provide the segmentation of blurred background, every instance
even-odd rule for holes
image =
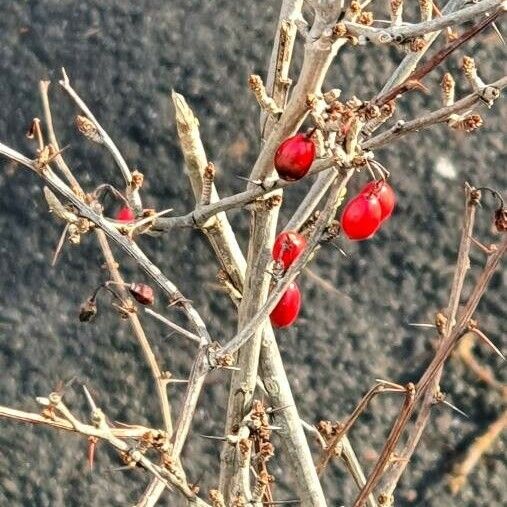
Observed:
[[[173,88],[184,95],[199,118],[208,157],[218,166],[217,187],[223,196],[242,190],[245,183],[235,176],[248,176],[259,148],[258,107],[246,87],[249,73],[265,74],[281,2],[118,0],[77,2],[69,0],[0,1],[0,141],[31,155],[35,149],[24,136],[33,117],[42,115],[38,91],[39,79],[49,79],[55,126],[68,161],[88,191],[104,181],[123,188],[121,175],[106,152],[76,135],[72,124],[76,109],[58,88],[59,68],[65,66],[73,84],[125,155],[129,164],[145,173],[144,200],[146,207],[173,208],[178,215],[192,209],[193,199],[183,166],[169,94]],[[412,322],[432,322],[434,313],[446,305],[456,255],[465,181],[505,191],[505,101],[498,101],[492,112],[481,106],[486,125],[472,136],[451,131],[445,126],[434,127],[377,152],[377,158],[389,169],[400,202],[389,224],[371,241],[356,243],[338,240],[348,257],[331,247],[324,248],[301,280],[305,305],[297,325],[277,335],[300,412],[307,421],[344,419],[377,377],[404,382],[417,379],[433,354],[434,331],[408,326]],[[84,419],[88,414],[80,383],[86,383],[111,420],[160,425],[154,389],[140,351],[125,322],[104,302],[93,325],[78,322],[79,305],[106,276],[94,235],[87,236],[79,247],[66,246],[55,269],[49,264],[63,227],[50,216],[37,177],[7,161],[0,160],[0,272],[3,281],[0,293],[0,404],[38,412],[34,397],[48,394],[61,380],[78,379],[65,395],[68,405]],[[0,505],[29,506],[134,505],[150,478],[139,471],[113,472],[119,461],[106,445],[99,444],[93,473],[87,469],[85,439],[0,419]],[[505,439],[499,439],[480,461],[457,498],[450,496],[445,477],[467,448],[503,410],[500,395],[477,380],[457,357],[449,360],[441,386],[451,401],[469,415],[468,420],[442,405],[435,408],[421,445],[399,487],[397,506],[498,506],[506,504]],[[217,261],[199,232],[177,230],[161,238],[141,237],[140,245],[206,318],[211,335],[222,341],[235,334],[235,316],[228,298],[216,288]],[[220,446],[198,434],[222,435],[228,374],[214,373],[205,388],[183,458],[190,480],[199,483],[203,492],[216,485]],[[345,99],[354,94],[366,100],[379,90],[403,55],[393,48],[346,47],[334,62],[325,86],[342,88]],[[413,93],[401,100],[396,120],[441,107],[439,82],[445,69],[458,77],[461,57],[473,52],[484,81],[501,78],[506,49],[489,29],[424,80],[430,94]],[[349,434],[365,469],[371,467],[401,400],[389,395],[375,400]],[[147,317],[142,321],[164,365],[177,378],[187,377],[195,347]],[[496,273],[477,313],[482,330],[501,347],[505,347],[506,320],[503,305],[506,271]],[[350,505],[357,489],[340,462],[329,466],[323,483],[331,505]],[[284,474],[280,452],[271,463],[277,498],[294,498],[291,481]],[[281,214],[281,228],[311,184],[303,181],[287,190]],[[495,240],[490,231],[491,197],[478,215],[479,235],[487,244]],[[507,381],[501,362],[481,346],[475,349],[478,359],[492,368],[500,382]],[[247,245],[248,213],[239,210],[229,215],[243,247]],[[128,281],[145,280],[130,260],[117,252]],[[176,415],[184,387],[176,384],[169,388]],[[298,38],[292,78],[297,76],[303,44]],[[184,505],[178,495],[165,495],[159,505]],[[471,281],[485,257],[474,250]],[[351,187],[352,194],[368,176],[362,175]],[[458,78],[458,94],[470,92]],[[166,312],[161,297],[156,309]]]

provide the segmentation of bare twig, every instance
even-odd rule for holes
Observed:
[[[366,141],[362,145],[363,149],[377,149],[391,143],[409,133],[416,132],[433,125],[444,122],[453,114],[467,110],[472,106],[481,100],[494,101],[499,95],[499,91],[504,89],[507,85],[507,76],[488,85],[479,92],[474,92],[463,98],[455,102],[453,105],[441,108],[437,110],[407,122],[399,122],[391,128]]]
[[[446,310],[445,321],[441,335],[441,342],[448,337],[455,323],[464,282],[470,266],[469,256],[478,200],[472,198],[474,190],[467,186],[465,190],[465,210],[457,261],[450,293],[449,302]],[[424,396],[421,409],[407,439],[406,445],[401,455],[403,459],[393,464],[386,477],[382,489],[382,493],[386,498],[391,497],[397,484],[418,444],[429,419],[430,412],[435,400],[435,396],[439,389],[438,387],[442,373],[441,368],[434,377],[432,387]]]
[[[445,28],[455,26],[466,22],[482,15],[505,11],[502,0],[482,0],[476,4],[442,16],[426,21],[408,26],[404,25],[382,29],[349,22],[344,23],[349,33],[359,37],[359,42],[379,44],[387,44],[392,42],[399,43],[435,32],[441,31]]]
[[[120,169],[127,186],[127,197],[137,215],[141,215],[143,209],[141,199],[139,195],[139,189],[133,184],[132,173],[121,153],[106,131],[102,127],[96,118],[86,104],[77,93],[71,85],[68,77],[64,69],[62,68],[63,79],[58,82],[62,87],[91,122],[97,130],[103,144],[110,152],[113,158]]]

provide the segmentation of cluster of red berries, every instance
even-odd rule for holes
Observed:
[[[297,319],[301,306],[301,293],[299,288],[295,282],[292,282],[287,289],[270,315],[270,319],[273,326],[280,328],[291,326]],[[307,243],[305,238],[301,234],[291,231],[280,233],[277,237],[274,244],[272,254],[274,260],[285,270],[295,261],[306,247]]]
[[[395,193],[390,185],[383,179],[379,180],[371,181],[363,187],[359,194],[349,201],[345,207],[341,216],[341,226],[343,231],[348,238],[352,240],[363,240],[371,238],[380,228],[383,223],[390,217],[394,209],[396,201]]]
[[[357,196],[349,201],[344,210],[341,219],[342,229],[348,238],[354,240],[363,240],[372,237],[379,228],[392,214],[396,201],[394,191],[384,179],[368,183]],[[290,181],[299,180],[307,174],[315,158],[316,148],[310,134],[298,134],[289,138],[282,142],[275,153],[274,164],[280,178]]]

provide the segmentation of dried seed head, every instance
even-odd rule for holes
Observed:
[[[141,283],[132,283],[128,288],[129,292],[134,298],[137,302],[143,305],[152,305],[154,302],[154,293],[152,288],[148,285]]]
[[[96,143],[102,144],[103,140],[98,130],[94,124],[86,117],[78,114],[75,118],[75,125],[78,131],[87,138]]]
[[[97,314],[97,307],[95,299],[90,298],[85,301],[82,305],[80,309],[79,316],[79,320],[82,322],[89,322],[93,320]]]
[[[494,223],[495,227],[498,232],[502,233],[507,231],[507,208],[503,206],[502,206],[496,210],[494,216]]]

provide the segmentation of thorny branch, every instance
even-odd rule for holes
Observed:
[[[347,43],[418,43],[417,53],[408,54],[379,95],[369,105],[354,98],[347,102],[367,107],[385,105],[399,96],[467,40],[481,31],[505,11],[505,1],[483,0],[469,7],[464,0],[450,0],[439,16],[433,19],[429,2],[421,2],[421,23],[403,24],[401,2],[393,6],[391,27],[383,28],[372,27],[373,15],[362,11],[369,2],[344,4],[330,0],[311,1],[314,19],[310,25],[302,18],[302,0],[283,0],[265,88],[260,77],[251,82],[261,107],[261,133],[264,143],[253,169],[246,191],[220,200],[213,183],[214,167],[207,160],[199,134],[198,123],[181,95],[173,93],[178,131],[196,201],[196,210],[181,217],[161,218],[145,216],[139,193],[143,175],[131,172],[120,151],[73,88],[64,70],[61,85],[85,115],[75,119],[79,130],[91,140],[108,148],[126,181],[126,198],[139,219],[128,227],[103,218],[101,205],[83,190],[62,157],[52,125],[47,82],[40,85],[50,144],[45,146],[40,134],[38,157],[33,161],[0,143],[0,153],[35,171],[51,188],[66,200],[65,207],[50,191],[45,192],[57,215],[83,234],[95,229],[114,282],[123,283],[108,243],[108,237],[138,264],[169,298],[170,305],[183,309],[196,333],[181,329],[199,343],[176,430],[161,455],[162,465],[156,465],[121,439],[143,439],[147,432],[159,431],[140,427],[115,428],[108,425],[102,412],[91,402],[93,426],[78,422],[59,398],[50,394],[48,404],[59,414],[49,418],[0,406],[0,416],[47,425],[105,439],[134,465],[142,466],[155,477],[137,507],[154,506],[164,488],[176,487],[191,504],[208,506],[186,482],[180,459],[206,375],[214,367],[230,367],[235,354],[240,369],[233,372],[226,428],[228,438],[238,442],[239,428],[251,423],[253,394],[258,382],[267,391],[294,476],[302,505],[322,507],[326,504],[268,317],[286,289],[316,253],[344,195],[349,178],[366,163],[354,164],[354,159],[373,157],[371,150],[387,145],[408,133],[443,121],[456,126],[455,117],[481,100],[491,106],[507,83],[506,77],[486,86],[477,74],[473,61],[467,61],[466,74],[475,92],[461,100],[447,99],[443,108],[405,123],[401,122],[373,138],[361,140],[360,132],[369,135],[392,115],[392,110],[379,121],[359,115],[359,107],[350,109],[349,132],[337,139],[338,128],[327,129],[320,116],[319,102],[336,102],[340,90],[323,93],[321,89],[328,68],[340,48]],[[493,273],[507,247],[506,238],[488,252],[488,260],[462,312],[457,312],[470,242],[473,214],[467,210],[456,274],[437,352],[417,385],[375,388],[326,444],[320,471],[340,445],[360,491],[355,506],[376,503],[371,493],[383,475],[414,411],[419,408],[418,417],[409,433],[402,460],[395,461],[386,478],[394,477],[385,487],[379,501],[383,505],[389,501],[400,476],[416,446],[436,398],[442,366],[463,334],[470,330],[494,348],[471,319]],[[240,303],[238,334],[223,347],[213,343],[197,310],[143,253],[132,238],[134,232],[156,233],[174,227],[197,227],[206,234],[220,262],[233,300]],[[282,191],[289,183],[273,176],[273,155],[280,143],[300,127],[311,111],[310,118],[320,130],[315,133],[321,156],[310,172],[319,176],[285,229],[299,230],[327,194],[326,201],[309,234],[308,246],[295,263],[272,286],[269,265]],[[379,391],[405,392],[405,401],[372,473],[366,480],[346,434],[373,395]],[[212,506],[273,504],[266,467],[257,468],[255,487],[250,489],[250,467],[237,465],[241,457],[243,465],[250,463],[250,447],[241,450],[225,448],[221,465],[221,492],[210,492]],[[158,393],[168,440],[173,430],[165,380],[135,312],[128,316],[150,366]],[[464,23],[474,18],[484,18],[413,73],[416,64],[442,29]],[[250,243],[246,262],[224,212],[248,205],[252,215]],[[289,71],[297,30],[306,38],[302,70],[291,95]],[[62,181],[49,167],[53,160],[71,187]],[[126,291],[119,289],[123,299],[127,300]]]

